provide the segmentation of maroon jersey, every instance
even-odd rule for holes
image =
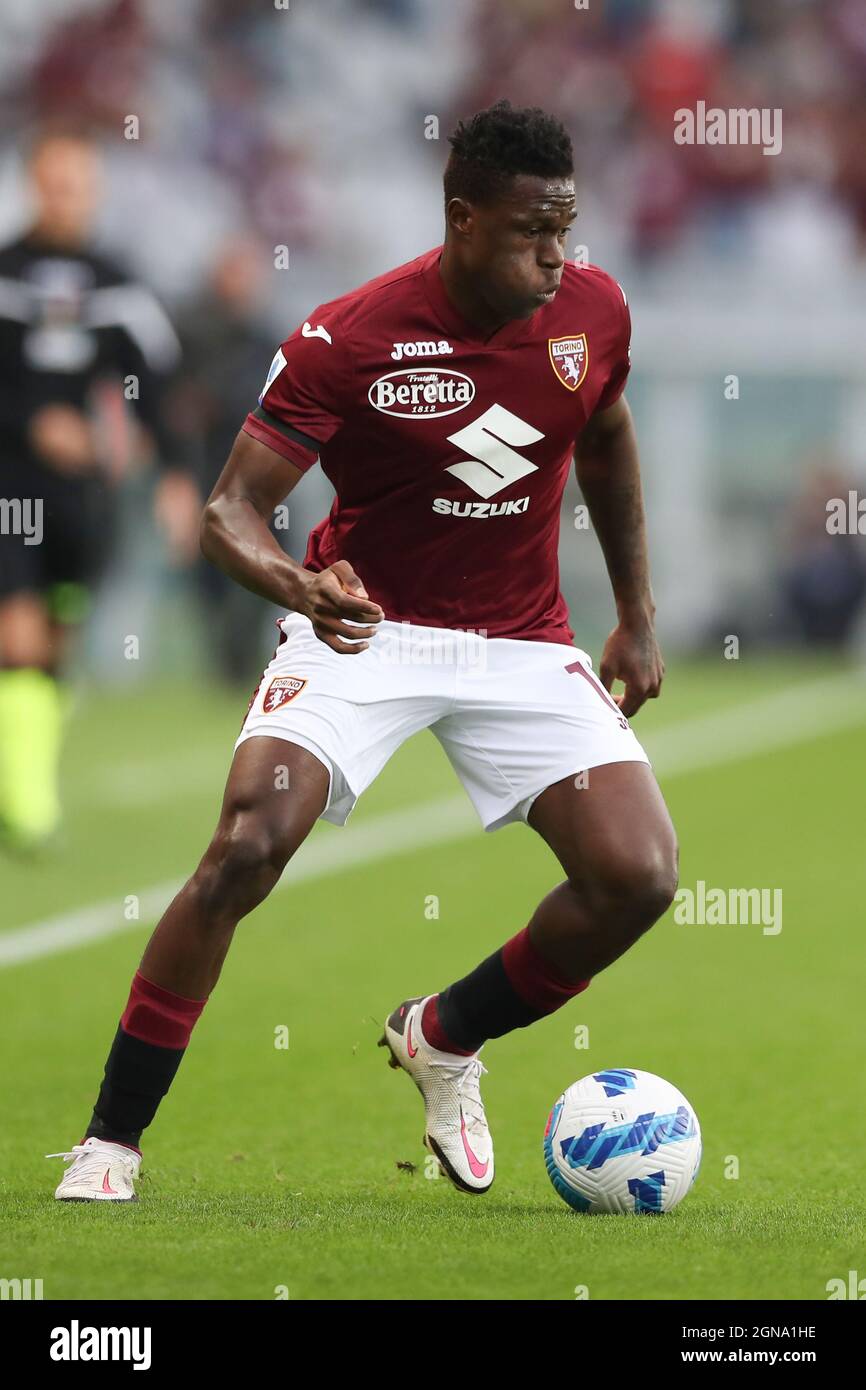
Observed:
[[[319,459],[337,494],[330,513],[310,534],[304,564],[314,572],[347,559],[389,620],[483,632],[489,636],[571,643],[573,636],[559,582],[557,549],[561,500],[577,437],[595,410],[613,405],[622,391],[629,368],[630,315],[619,285],[597,267],[566,264],[556,298],[526,319],[511,321],[487,339],[450,303],[439,275],[440,247],[319,308],[277,350],[258,408],[245,421],[244,430],[304,470]]]

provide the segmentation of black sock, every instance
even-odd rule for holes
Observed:
[[[85,1137],[94,1137],[139,1148],[142,1131],[152,1122],[161,1100],[169,1089],[186,1049],[165,1047],[143,1041],[127,1033],[119,1026],[111,1047],[97,1101]]]
[[[488,1039],[502,1036],[518,1028],[525,1027],[560,1008],[588,986],[589,980],[570,981],[563,979],[536,949],[527,926],[486,959],[469,974],[451,985],[427,1004],[422,1021],[423,1034],[433,1046],[445,1051],[474,1052]]]
[[[446,988],[436,997],[436,1011],[443,1034],[460,1050],[472,1053],[487,1039],[500,1036],[531,1023],[539,1017],[538,1013],[517,994],[506,973],[500,948],[481,963],[469,974]],[[425,1037],[430,1033],[424,1021]]]
[[[207,1000],[195,1000],[177,994],[148,980],[139,970],[135,973],[127,1003],[106,1064],[104,1077],[86,1137],[95,1137],[138,1147],[142,1131],[150,1124],[162,1099],[170,1087],[190,1039],[192,1029]]]

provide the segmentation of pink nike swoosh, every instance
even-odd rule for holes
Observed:
[[[487,1161],[481,1163],[473,1152],[466,1137],[465,1120],[461,1109],[461,1137],[464,1148],[472,1175],[477,1178],[483,1178],[486,1174],[489,1164]]]
[[[117,1195],[116,1190],[112,1188],[109,1181],[110,1173],[110,1168],[105,1173],[102,1186],[102,1191],[107,1194]]]
[[[417,1046],[413,1048],[412,1044],[411,1025],[411,1016],[407,1024],[406,1037],[407,1052],[410,1058],[413,1058],[417,1052]]]

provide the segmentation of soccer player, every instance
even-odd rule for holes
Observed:
[[[24,235],[0,250],[0,497],[3,507],[0,541],[0,837],[17,849],[34,849],[52,837],[59,820],[58,770],[62,704],[60,681],[71,636],[86,613],[90,595],[106,567],[113,530],[113,484],[101,450],[94,408],[97,389],[110,377],[123,381],[143,429],[158,443],[162,472],[155,496],[157,514],[180,554],[193,547],[201,504],[193,482],[184,471],[166,465],[167,446],[160,415],[161,386],[177,360],[177,340],[165,314],[149,290],[91,247],[92,228],[100,197],[100,162],[97,148],[86,133],[46,129],[28,151],[27,169],[35,206],[34,220]]]
[[[420,1089],[426,1109],[425,1142],[457,1188],[482,1194],[494,1180],[493,1146],[480,1093],[482,1044],[559,1010],[634,942],[669,907],[676,885],[676,838],[657,784],[627,719],[659,691],[664,666],[656,642],[635,431],[622,391],[629,368],[630,315],[620,286],[600,269],[569,264],[564,251],[575,213],[572,148],[562,124],[542,111],[500,103],[457,126],[445,175],[445,245],[315,310],[281,346],[204,512],[202,549],[241,584],[285,607],[279,646],[256,691],[239,737],[216,832],[197,869],[163,916],[146,948],[108,1058],[93,1116],[55,1194],[61,1199],[130,1201],[140,1164],[140,1138],[175,1076],[195,1024],[218,978],[236,923],[265,898],[319,816],[340,824],[401,742],[423,727],[437,735],[487,830],[523,820],[548,843],[566,875],[499,950],[445,989],[399,1003],[387,1019],[382,1043]],[[619,617],[596,674],[586,653],[575,647],[556,568],[560,504],[572,458],[606,560]],[[286,558],[267,527],[274,508],[318,458],[337,492],[330,514],[310,534],[304,568]]]

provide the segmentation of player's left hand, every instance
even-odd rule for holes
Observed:
[[[659,695],[664,673],[664,664],[651,622],[643,621],[635,624],[621,622],[610,634],[605,644],[599,668],[601,682],[615,701],[626,718],[633,716],[649,698],[655,698]],[[617,679],[623,682],[625,689],[622,694],[613,695],[612,684]]]
[[[39,458],[52,470],[63,475],[74,477],[85,475],[95,469],[98,458],[92,424],[83,412],[61,401],[42,406],[34,413],[27,423],[27,432],[31,446]]]
[[[202,507],[202,500],[195,482],[182,470],[168,470],[157,480],[154,497],[154,511],[156,519],[164,535],[170,558],[173,564],[184,566],[191,564],[199,554],[199,530]]]

